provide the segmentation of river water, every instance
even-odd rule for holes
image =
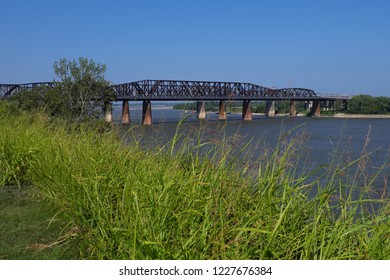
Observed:
[[[203,141],[216,142],[222,139],[232,139],[238,150],[249,141],[253,144],[250,152],[253,159],[262,158],[265,149],[272,149],[285,140],[289,143],[292,139],[296,139],[300,161],[296,163],[300,170],[311,170],[323,165],[328,165],[330,169],[332,164],[347,165],[356,159],[363,158],[348,171],[351,172],[367,172],[369,176],[364,178],[379,175],[374,179],[373,188],[380,192],[387,187],[387,182],[390,178],[390,119],[368,118],[347,119],[327,117],[314,118],[302,117],[291,118],[287,117],[268,118],[261,115],[254,115],[252,121],[243,121],[240,114],[228,114],[228,121],[218,121],[218,114],[209,112],[206,121],[201,122],[197,120],[194,112],[168,109],[166,107],[152,108],[153,120],[153,126],[141,127],[141,108],[130,108],[131,125],[122,126],[123,131],[135,126],[142,130],[145,141],[152,143],[165,143],[171,140],[175,135],[179,121],[185,117],[188,117],[181,125],[181,131],[185,131],[186,136],[196,139],[201,131]],[[120,123],[121,115],[121,106],[114,106],[114,122]],[[358,166],[362,167],[364,162],[364,170],[357,170]]]

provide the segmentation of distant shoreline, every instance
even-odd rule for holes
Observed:
[[[351,114],[337,113],[333,116],[329,116],[331,117],[338,118],[357,118],[361,119],[368,118],[372,119],[375,118],[382,118],[380,119],[390,118],[390,115],[382,114],[374,114],[370,115],[366,114]],[[326,117],[328,116],[323,116]]]
[[[333,115],[321,115],[320,118],[341,118],[360,119],[373,119],[377,118],[382,119],[390,119],[390,114],[354,114],[337,113]],[[171,110],[186,111],[183,109],[174,109],[173,106],[157,105],[152,106],[153,111],[154,110]],[[132,106],[129,108],[130,110],[135,109],[142,109],[142,106]],[[263,113],[252,113],[253,115],[260,116],[265,116],[265,114]],[[307,115],[299,113],[298,113],[297,117],[304,117]],[[288,114],[278,114],[275,116],[288,116]],[[236,112],[232,112],[228,114],[240,114],[242,113]],[[217,112],[211,111],[205,112],[207,113],[215,113]],[[187,110],[189,111],[196,112],[193,110]],[[121,105],[117,105],[118,107]]]
[[[167,106],[161,105],[163,106],[156,105],[151,107],[153,108],[151,109],[156,110],[173,110],[173,106]]]
[[[173,106],[169,106],[161,105],[163,106],[156,105],[152,105],[152,110],[174,110]],[[142,105],[138,106],[129,106],[129,110],[142,110]],[[117,105],[114,107],[118,107],[120,108],[123,106],[121,105]]]

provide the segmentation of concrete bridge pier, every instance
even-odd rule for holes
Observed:
[[[289,113],[290,117],[294,117],[297,116],[296,106],[295,104],[295,100],[290,100],[290,111]]]
[[[319,117],[320,115],[320,109],[321,111],[320,104],[320,100],[314,100],[313,103],[311,110],[311,115],[315,117]]]
[[[112,103],[110,102],[106,102],[104,105],[104,111],[105,117],[105,121],[111,123],[113,122],[112,105]]]
[[[142,119],[142,124],[145,125],[152,125],[152,115],[151,104],[150,100],[146,100],[144,101],[143,102]]]
[[[129,124],[130,122],[130,117],[129,106],[129,102],[127,100],[122,102],[122,124]]]
[[[197,104],[197,118],[200,120],[205,120],[206,118],[205,101],[198,101]]]
[[[225,120],[227,119],[226,108],[226,102],[224,100],[220,100],[219,103],[219,112],[218,119],[221,120]]]
[[[265,111],[266,116],[271,117],[275,117],[276,113],[275,108],[275,102],[270,100],[267,100],[266,103],[266,113]]]
[[[246,121],[251,121],[253,117],[252,116],[251,105],[251,101],[249,100],[244,100],[243,102],[242,119]]]

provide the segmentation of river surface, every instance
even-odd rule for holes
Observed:
[[[252,121],[243,121],[240,114],[228,114],[228,121],[218,121],[218,114],[211,112],[207,113],[207,120],[201,122],[197,120],[194,112],[190,111],[173,110],[165,107],[152,107],[153,126],[141,127],[141,108],[130,108],[131,125],[122,126],[123,131],[135,126],[142,130],[145,139],[151,143],[166,143],[172,139],[176,133],[179,121],[185,117],[188,117],[181,126],[181,131],[185,131],[186,136],[193,137],[195,141],[201,131],[203,141],[216,142],[222,139],[230,139],[240,150],[249,140],[253,144],[251,152],[252,159],[261,158],[264,154],[264,149],[269,148],[273,149],[283,141],[297,140],[298,149],[295,151],[300,154],[297,164],[299,170],[311,170],[323,165],[329,166],[339,164],[346,166],[354,160],[360,158],[360,167],[364,166],[364,171],[357,171],[358,164],[349,169],[349,173],[364,172],[369,173],[366,179],[378,174],[372,187],[381,193],[387,186],[387,182],[390,178],[390,119],[361,118],[349,119],[326,117],[315,118],[301,117],[292,118],[284,117],[267,118],[261,115],[254,115]],[[120,123],[121,117],[121,106],[114,106],[114,122]]]

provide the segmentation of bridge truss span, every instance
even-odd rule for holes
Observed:
[[[251,83],[229,82],[197,81],[157,80],[142,80],[140,81],[111,85],[116,94],[116,101],[147,100],[151,101],[156,100],[164,101],[175,100],[303,100],[307,101],[322,100],[347,100],[352,97],[348,95],[328,95],[315,93],[313,90],[304,88],[286,88],[278,89],[265,87]],[[0,84],[0,99],[5,98],[24,89],[34,89],[38,87],[47,87],[52,88],[56,86],[59,82],[33,82],[35,83],[13,84]]]
[[[112,86],[117,95],[117,100],[248,100],[268,100],[272,99],[276,100],[289,99],[295,98],[300,99],[305,98],[316,99],[317,97],[313,90],[300,88],[277,89],[265,87],[250,83],[226,82],[196,81],[153,80],[143,80],[141,81],[115,85]]]
[[[305,99],[309,98],[309,99],[318,97],[316,93],[313,90],[304,88],[285,88],[281,89],[278,89],[278,90],[284,98],[292,99],[296,98],[297,99]]]
[[[328,109],[331,104],[338,100],[342,101],[345,109],[346,103],[350,96],[342,95],[324,95],[315,93],[313,90],[304,88],[284,88],[280,89],[265,87],[251,83],[229,82],[201,81],[157,80],[142,80],[120,84],[115,84],[110,86],[115,93],[115,98],[111,101],[122,101],[122,123],[130,123],[129,101],[143,101],[142,106],[142,123],[146,125],[152,124],[152,112],[151,101],[197,101],[197,119],[205,119],[206,114],[205,107],[205,102],[209,100],[219,101],[219,105],[218,120],[227,120],[226,105],[226,100],[232,100],[243,101],[242,110],[242,119],[247,121],[252,120],[251,101],[258,101],[262,100],[266,101],[265,115],[272,118],[276,113],[274,101],[281,100],[290,100],[290,110],[289,114],[292,118],[298,114],[295,105],[295,101],[304,101],[310,110],[311,116],[320,116],[321,105]],[[17,84],[0,84],[0,99],[8,97],[24,89],[32,89],[41,88],[43,89],[52,88],[59,84],[58,82],[35,82],[37,83]],[[105,106],[105,117],[107,121],[112,121],[112,106]]]
[[[23,89],[34,89],[34,88],[46,86],[52,88],[54,87],[56,83],[54,82],[33,82],[35,83],[15,84],[0,84],[0,98],[6,97]]]

